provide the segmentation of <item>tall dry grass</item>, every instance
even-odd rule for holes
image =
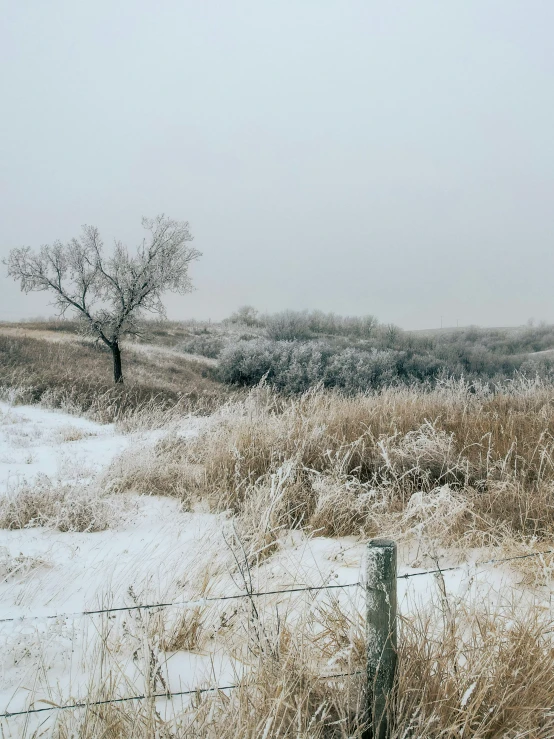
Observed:
[[[503,533],[526,540],[548,539],[554,531],[554,388],[541,382],[520,381],[491,392],[462,382],[445,383],[430,392],[412,388],[392,388],[376,394],[346,397],[316,388],[297,399],[284,399],[265,387],[255,389],[245,399],[223,407],[193,440],[169,435],[158,443],[143,471],[128,476],[123,489],[136,488],[145,492],[177,491],[191,506],[195,499],[205,501],[213,511],[233,511],[258,548],[270,550],[280,530],[300,527],[329,536],[423,531],[448,543],[466,537],[466,544],[487,544]],[[170,472],[172,483],[162,482]]]
[[[55,734],[56,738],[116,739],[146,737],[196,737],[206,739],[258,739],[262,737],[300,737],[304,739],[361,739],[365,729],[368,703],[364,674],[363,620],[333,602],[319,605],[314,614],[292,624],[275,616],[264,624],[264,644],[252,637],[242,653],[248,668],[233,679],[236,689],[172,699],[173,712],[166,714],[159,701],[149,699],[60,713]],[[501,737],[547,739],[554,734],[552,699],[554,688],[554,653],[549,633],[551,626],[538,609],[489,611],[474,604],[464,607],[436,603],[433,607],[401,620],[397,682],[390,707],[391,739],[497,739]],[[145,663],[146,695],[160,692],[159,651],[151,638],[140,641],[136,657]],[[133,687],[118,680],[112,667],[103,674],[102,687],[89,695],[90,700],[107,700],[130,692]],[[113,656],[104,654],[105,668]]]
[[[453,606],[442,608],[442,621],[437,624],[436,613],[428,611],[403,620],[400,635],[398,687],[393,712],[394,738],[457,737],[480,739],[502,737],[529,737],[535,739],[545,739],[554,735],[554,716],[550,708],[554,691],[554,678],[552,671],[554,656],[550,635],[551,625],[538,608],[522,611],[487,612],[484,608]]]
[[[41,475],[31,484],[23,480],[8,485],[6,490],[0,498],[0,529],[14,530],[35,527],[47,527],[56,529],[62,532],[92,532],[103,531],[120,523],[129,509],[129,502],[119,497],[110,496],[92,484],[70,484],[54,481],[45,475]]]

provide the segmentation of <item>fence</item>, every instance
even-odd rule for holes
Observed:
[[[397,666],[397,580],[464,569],[464,565],[428,570],[397,575],[397,549],[394,540],[376,539],[368,542],[365,582],[291,588],[208,597],[193,600],[117,607],[42,616],[17,616],[0,619],[0,623],[85,617],[95,615],[174,607],[191,608],[223,601],[258,598],[266,596],[364,587],[366,596],[366,665],[367,685],[366,716],[368,727],[364,739],[386,739],[389,735],[389,716],[394,697],[394,689]],[[97,701],[88,701],[1,713],[0,719],[59,710],[81,709],[93,706],[155,698],[170,698],[236,689],[237,684],[181,691],[145,694]],[[499,559],[491,559],[474,563],[476,567],[553,554],[554,549]],[[361,670],[347,673],[324,675],[322,679],[330,680],[363,674]]]

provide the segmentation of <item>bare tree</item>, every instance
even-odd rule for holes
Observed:
[[[82,235],[65,244],[58,241],[42,247],[37,254],[27,247],[13,249],[4,263],[8,269],[8,275],[20,281],[22,292],[51,291],[61,316],[69,309],[78,314],[86,331],[95,336],[111,349],[113,360],[114,383],[123,383],[120,343],[121,336],[138,333],[137,320],[145,311],[166,316],[161,295],[167,291],[186,293],[192,290],[188,266],[202,254],[188,244],[193,239],[187,222],[178,222],[161,215],[153,219],[143,218],[142,225],[149,233],[133,255],[121,242],[116,242],[112,257],[103,255],[103,245],[97,227],[83,226]]]

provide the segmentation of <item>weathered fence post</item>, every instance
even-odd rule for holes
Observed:
[[[366,739],[388,739],[390,731],[388,716],[392,699],[397,660],[397,550],[395,541],[384,539],[376,539],[369,542],[367,551],[366,576],[366,612],[368,717],[370,727],[366,735]]]

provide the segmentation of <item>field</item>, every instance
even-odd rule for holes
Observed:
[[[391,711],[392,739],[527,737],[541,739],[554,736],[554,652],[551,602],[554,561],[554,387],[548,373],[513,373],[494,384],[486,373],[480,379],[439,375],[431,382],[386,383],[364,393],[314,384],[307,389],[222,381],[221,364],[239,342],[273,341],[259,320],[252,325],[151,324],[142,342],[124,346],[124,387],[110,385],[110,357],[89,341],[75,337],[72,324],[25,324],[0,326],[0,635],[2,639],[0,713],[18,714],[0,719],[4,737],[234,737],[362,737],[365,715],[364,552],[368,538],[394,537],[399,551],[399,623],[398,683]],[[517,333],[511,356],[548,349],[547,330],[538,345]]]

